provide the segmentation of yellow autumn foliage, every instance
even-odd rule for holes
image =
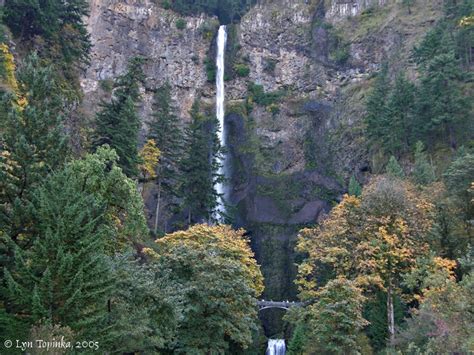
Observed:
[[[202,252],[211,256],[218,257],[224,262],[238,262],[243,271],[246,276],[249,286],[253,289],[255,298],[263,292],[263,278],[259,266],[254,258],[254,254],[249,245],[249,241],[244,235],[245,231],[243,229],[235,230],[226,225],[211,226],[203,224],[193,226],[187,230],[174,232],[156,240],[157,247],[157,251],[148,248],[143,251],[158,260],[160,257],[179,258],[179,253],[185,249]],[[221,267],[227,267],[224,263]]]
[[[6,44],[2,43],[1,42],[0,47],[1,65],[3,66],[5,85],[16,95],[16,102],[20,110],[26,106],[27,102],[26,98],[22,95],[20,93],[18,82],[15,75],[16,71],[16,67],[14,57],[9,48]]]
[[[335,207],[323,222],[317,227],[300,231],[296,250],[309,256],[303,263],[299,265],[297,282],[303,299],[310,299],[316,297],[319,286],[316,280],[329,267],[336,276],[342,276],[354,280],[361,286],[370,288],[374,286],[384,290],[388,287],[397,287],[403,274],[415,266],[419,257],[428,253],[429,247],[426,237],[432,225],[431,213],[433,204],[407,182],[401,182],[384,177],[375,179],[365,187],[361,197],[345,195],[341,203]]]
[[[161,154],[161,152],[157,146],[155,141],[153,139],[149,139],[142,148],[139,153],[139,158],[140,156],[142,163],[138,166],[144,178],[150,180],[156,178],[157,174],[156,173],[157,168]]]
[[[462,27],[469,27],[474,26],[474,13],[473,15],[467,16],[464,17],[459,20],[459,26]]]

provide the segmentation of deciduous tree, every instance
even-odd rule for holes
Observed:
[[[328,218],[319,227],[301,230],[296,250],[306,253],[308,257],[298,268],[298,281],[302,299],[316,299],[319,287],[318,276],[319,270],[329,267],[333,274],[354,280],[369,291],[371,287],[376,287],[387,293],[387,318],[388,332],[392,341],[395,332],[393,296],[401,293],[400,284],[404,274],[417,266],[417,257],[428,252],[427,234],[432,224],[430,217],[431,203],[417,193],[410,184],[391,178],[384,177],[376,179],[365,187],[360,199],[353,196],[346,196],[342,202],[332,210]]]
[[[180,314],[175,344],[173,351],[179,353],[217,353],[224,352],[232,342],[245,349],[252,342],[252,331],[256,326],[257,319],[256,308],[256,298],[263,290],[263,278],[242,230],[235,231],[228,226],[196,225],[185,231],[175,232],[157,240],[157,251],[146,250],[153,258],[167,284],[176,285],[177,299]]]

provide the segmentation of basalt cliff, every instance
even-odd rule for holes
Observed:
[[[364,100],[375,73],[385,60],[413,75],[409,58],[410,50],[430,27],[439,14],[441,1],[418,2],[410,12],[397,1],[383,0],[262,0],[248,10],[239,22],[228,24],[228,38],[226,55],[226,121],[228,149],[231,165],[229,202],[233,207],[236,225],[247,230],[265,278],[266,289],[263,297],[267,299],[293,299],[297,293],[293,281],[296,272],[293,248],[298,229],[308,225],[314,225],[346,191],[349,178],[354,175],[362,182],[370,168],[377,169],[377,161],[370,162],[362,140]],[[108,82],[124,71],[128,58],[137,55],[145,57],[146,84],[143,89],[142,138],[146,136],[147,125],[154,88],[167,81],[171,84],[175,111],[185,125],[189,120],[189,109],[197,96],[209,107],[214,106],[215,88],[212,64],[215,58],[218,18],[205,15],[183,17],[151,0],[91,0],[88,24],[93,46],[90,66],[80,82],[85,93],[84,108],[86,112],[101,99],[110,95]],[[153,216],[154,193],[147,197],[150,220]],[[175,26],[178,20],[184,21],[184,26]]]

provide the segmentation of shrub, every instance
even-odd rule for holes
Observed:
[[[265,63],[264,68],[263,70],[268,73],[272,74],[274,73],[277,62],[276,60],[269,58],[267,59],[265,59]]]
[[[263,86],[258,84],[252,83],[248,86],[249,93],[255,103],[256,103],[263,106],[268,106],[276,102],[282,95],[282,93],[278,91],[274,92],[265,93]]]
[[[207,58],[206,58],[204,62],[206,71],[207,77],[208,82],[214,82],[216,78],[216,66],[213,60],[212,61],[209,57]]]
[[[267,107],[267,111],[271,113],[273,116],[277,115],[280,111],[279,105],[276,103],[272,103]]]
[[[186,21],[183,19],[181,18],[177,20],[175,24],[176,24],[176,28],[180,30],[183,30],[186,26]]]
[[[109,93],[112,92],[113,88],[113,80],[109,79],[99,80],[99,85],[102,90]]]
[[[240,77],[246,77],[248,76],[250,72],[250,68],[245,64],[235,64],[234,66],[234,70],[236,74]]]
[[[171,4],[169,0],[162,0],[161,2],[161,6],[162,8],[167,10],[171,8]]]

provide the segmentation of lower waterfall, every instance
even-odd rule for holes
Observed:
[[[268,342],[267,350],[266,351],[266,355],[285,355],[286,351],[285,339],[269,339]]]

